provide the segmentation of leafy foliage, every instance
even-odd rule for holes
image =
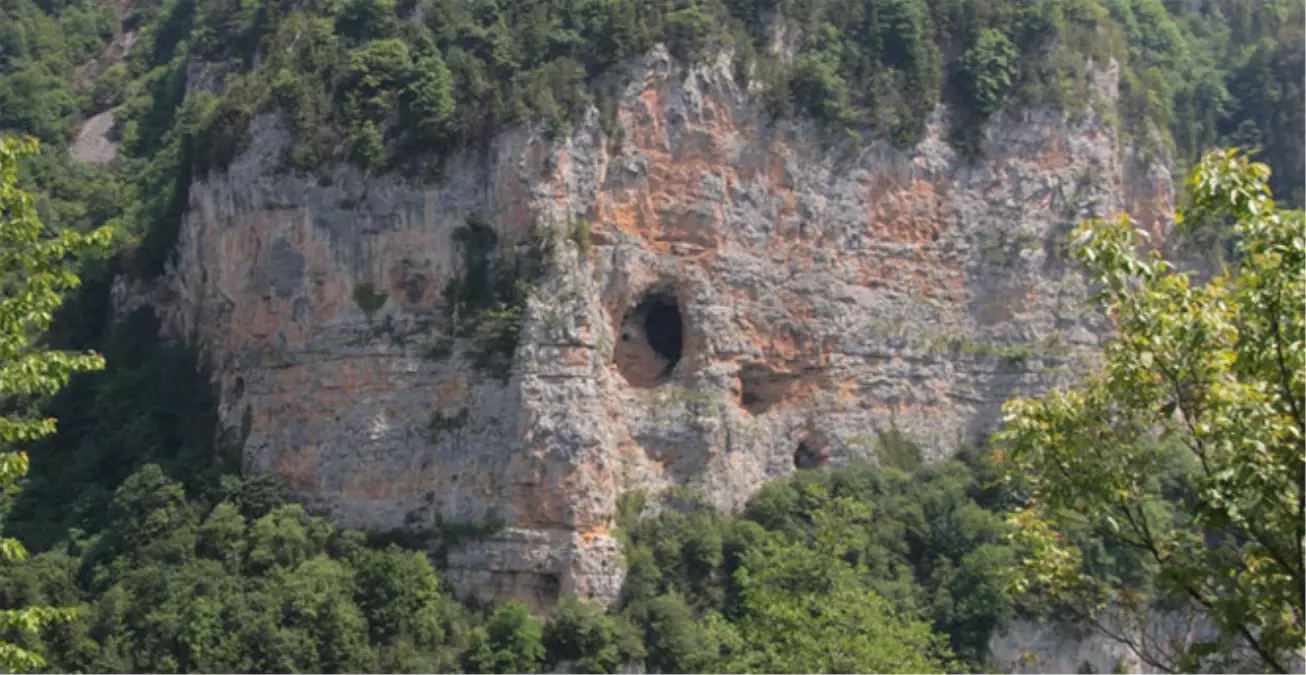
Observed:
[[[592,604],[573,598],[566,598],[553,612],[545,627],[543,642],[555,666],[562,662],[569,664],[568,671],[579,673],[613,673],[624,664],[642,660],[645,655],[642,641],[624,617],[608,615]]]
[[[778,111],[802,109],[827,122],[865,128],[907,142],[919,137],[932,106],[944,97],[963,109],[960,118],[981,121],[1013,94],[1026,101],[1081,105],[1087,103],[1082,59],[1116,57],[1124,66],[1130,121],[1143,137],[1151,121],[1168,130],[1176,108],[1195,100],[1184,83],[1191,66],[1206,69],[1256,38],[1249,34],[1213,35],[1237,11],[1270,28],[1293,25],[1293,9],[1256,8],[1242,0],[1226,0],[1178,18],[1156,0],[1098,3],[1093,0],[1042,0],[1038,2],[985,4],[962,0],[898,0],[870,5],[854,0],[663,0],[635,3],[625,0],[578,0],[543,4],[512,0],[466,3],[442,0],[423,3],[422,20],[410,19],[396,3],[353,2],[269,8],[253,3],[188,10],[182,5],[165,8],[133,57],[134,70],[157,80],[181,64],[166,49],[182,49],[227,71],[222,103],[203,114],[210,138],[226,148],[244,144],[243,123],[261,109],[280,109],[301,138],[286,159],[294,166],[310,170],[332,160],[350,159],[365,166],[439,170],[431,160],[490,137],[495,130],[519,122],[543,122],[557,132],[565,131],[589,105],[610,94],[593,85],[611,67],[664,41],[683,59],[694,60],[718,45],[733,45],[744,73],[756,72],[768,85]],[[792,68],[759,48],[770,39],[762,15],[774,12],[798,28],[801,38]],[[1287,101],[1281,86],[1293,67],[1286,53],[1271,57],[1269,43],[1246,66],[1265,74],[1254,87]],[[1230,133],[1240,120],[1216,130],[1213,120],[1183,131],[1184,139]],[[1272,72],[1263,67],[1274,57],[1288,67]],[[164,86],[153,93],[170,99],[176,92]],[[143,100],[128,105],[130,113],[148,107]],[[1274,45],[1294,44],[1286,33]],[[1129,41],[1103,39],[1123,32]],[[1283,124],[1266,120],[1256,129]],[[327,133],[347,139],[338,144]]]
[[[511,601],[495,609],[484,626],[472,630],[470,647],[463,657],[463,666],[471,672],[486,673],[523,673],[538,672],[546,656],[546,651],[542,643],[543,630],[540,621],[531,615],[525,606],[515,601]]]
[[[91,346],[103,353],[108,365],[104,371],[80,377],[50,402],[49,409],[62,421],[59,434],[42,444],[34,459],[30,481],[14,499],[5,527],[40,550],[55,545],[73,528],[95,533],[109,525],[112,496],[124,480],[148,463],[157,464],[192,493],[205,495],[220,489],[221,476],[239,471],[239,461],[226,439],[219,439],[216,414],[216,397],[192,351],[158,338],[159,324],[151,311],[142,309],[114,323],[108,315],[108,282],[98,278],[71,302],[62,315],[59,338],[80,347]]]
[[[973,468],[957,459],[925,466],[912,461],[900,435],[887,434],[881,442],[911,468],[910,472],[893,466],[853,466],[826,472],[804,472],[789,480],[768,485],[750,501],[741,519],[724,521],[709,511],[665,509],[655,517],[635,522],[629,507],[621,523],[629,569],[622,597],[623,612],[643,628],[650,664],[685,672],[717,669],[778,672],[840,672],[983,667],[993,630],[1017,613],[1004,571],[1015,561],[1001,517],[975,500],[986,496]],[[852,622],[878,626],[871,634],[894,638],[864,640],[842,627]],[[793,613],[803,606],[820,607],[818,613]],[[898,643],[912,646],[907,652],[895,651]]]
[[[737,625],[743,647],[733,654],[727,669],[734,672],[944,672],[949,654],[944,639],[932,632],[928,624],[898,611],[890,600],[877,593],[865,577],[865,569],[847,562],[847,539],[870,514],[864,505],[842,497],[813,513],[815,546],[770,540],[748,550],[735,574],[741,617]]]
[[[43,646],[62,670],[87,670],[201,672],[227,671],[326,672],[373,670],[416,672],[447,669],[457,656],[450,642],[457,633],[461,608],[438,590],[438,578],[426,556],[393,548],[368,550],[357,533],[339,531],[321,518],[309,517],[300,505],[266,505],[241,499],[246,486],[227,480],[222,500],[210,509],[187,499],[181,484],[169,479],[157,465],[147,465],[120,485],[111,504],[114,516],[106,531],[89,537],[77,535],[34,560],[46,573],[21,570],[4,578],[7,596],[32,597],[60,588],[80,605],[75,620],[46,632]]]
[[[708,612],[701,621],[696,621],[692,609],[679,594],[672,593],[653,598],[627,614],[637,623],[644,627],[644,642],[647,652],[647,664],[664,672],[696,673],[711,672],[720,661],[722,654],[733,653],[743,648],[736,633],[719,613]]]
[[[1085,223],[1076,231],[1076,254],[1103,288],[1101,300],[1117,323],[1118,336],[1107,346],[1104,368],[1079,387],[1007,403],[1003,443],[1008,477],[1019,480],[1028,503],[1014,518],[1030,550],[1023,587],[1042,591],[1079,614],[1092,617],[1111,605],[1142,614],[1156,601],[1196,606],[1213,620],[1219,637],[1192,645],[1134,646],[1141,656],[1164,667],[1190,670],[1202,664],[1285,672],[1305,642],[1303,541],[1306,536],[1306,454],[1301,447],[1306,430],[1306,316],[1306,213],[1277,209],[1267,183],[1269,168],[1231,150],[1209,154],[1191,175],[1193,205],[1182,214],[1186,227],[1215,219],[1231,222],[1237,243],[1234,267],[1199,286],[1152,252],[1137,252],[1140,234],[1127,220]],[[1086,527],[1138,552],[1155,573],[1154,594],[1126,580],[1088,573],[1084,553],[1065,532]]]
[[[43,334],[49,327],[66,291],[75,289],[81,281],[66,260],[70,256],[107,250],[113,233],[106,228],[86,235],[68,230],[51,234],[40,222],[31,196],[17,185],[19,159],[38,150],[35,138],[22,141],[0,137],[0,396],[5,414],[0,417],[0,490],[9,490],[28,473],[29,462],[24,445],[55,433],[55,419],[41,416],[33,409],[40,397],[52,395],[67,384],[72,375],[104,368],[103,359],[97,354],[51,350],[42,342]],[[52,622],[70,620],[69,611],[34,604],[26,607],[0,609],[0,633],[30,635]],[[46,665],[40,653],[11,642],[0,642],[0,668],[16,672],[34,670]],[[11,566],[27,558],[26,548],[15,538],[0,539],[0,564]]]
[[[974,45],[967,49],[961,60],[961,72],[970,89],[970,94],[978,111],[986,115],[996,111],[1013,85],[1013,76],[1019,51],[1002,32],[992,29],[983,29]]]

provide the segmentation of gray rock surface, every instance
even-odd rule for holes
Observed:
[[[1184,611],[1155,612],[1145,617],[1124,618],[1108,609],[1099,616],[1097,629],[1067,622],[1013,621],[995,634],[990,643],[992,668],[997,672],[1012,673],[1161,673],[1172,672],[1179,659],[1179,647],[1217,639],[1219,633],[1201,611]],[[1257,659],[1249,646],[1242,642],[1230,652],[1214,655],[1197,672],[1226,672],[1213,659],[1231,659],[1235,662],[1255,663]],[[1301,673],[1306,665],[1306,653],[1301,653],[1288,666],[1289,672]],[[1130,644],[1108,636],[1127,636]]]
[[[102,165],[111,162],[116,156],[118,144],[113,138],[114,110],[106,110],[90,117],[83,122],[69,150],[71,156],[83,162],[94,165]]]

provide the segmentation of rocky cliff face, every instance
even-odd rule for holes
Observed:
[[[864,148],[803,123],[772,123],[735,78],[728,58],[686,70],[658,51],[627,70],[616,134],[606,134],[596,113],[562,139],[522,128],[488,140],[485,150],[451,159],[439,184],[418,185],[337,166],[326,180],[275,171],[273,163],[288,139],[271,116],[256,120],[251,147],[225,172],[194,184],[174,266],[149,290],[122,288],[122,300],[148,291],[172,334],[198,340],[215,366],[226,425],[240,432],[249,469],[270,474],[343,525],[377,529],[503,523],[450,549],[448,576],[464,596],[548,605],[564,592],[614,598],[624,576],[617,542],[610,533],[619,494],[688,485],[723,510],[740,506],[763,482],[805,468],[875,457],[875,432],[895,425],[937,457],[990,431],[1004,399],[1064,382],[1097,348],[1106,321],[1082,310],[1087,285],[1065,262],[1063,235],[1082,218],[1127,210],[1157,219],[1171,210],[1170,179],[1163,167],[1124,159],[1114,128],[1091,110],[1074,117],[1049,109],[1024,109],[988,124],[984,160],[963,159],[941,139],[938,119],[923,142],[905,151],[878,142]],[[451,357],[430,348],[449,328],[441,290],[464,269],[455,234],[470,218],[489,224],[504,245],[550,238],[552,253],[527,305],[510,375],[504,380],[472,367],[456,345]],[[1108,102],[1116,94],[1113,68],[1098,73],[1095,86]]]

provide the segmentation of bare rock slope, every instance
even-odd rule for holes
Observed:
[[[931,120],[926,140],[905,151],[878,142],[864,148],[805,123],[772,122],[734,78],[729,58],[687,70],[657,51],[629,69],[614,136],[606,134],[596,112],[563,139],[525,128],[504,132],[481,151],[452,158],[440,183],[419,186],[338,166],[327,180],[273,171],[286,136],[272,116],[257,119],[250,148],[227,171],[194,184],[175,263],[151,293],[171,334],[198,339],[215,365],[226,426],[239,432],[250,469],[271,474],[343,525],[371,528],[488,526],[449,550],[450,579],[465,597],[518,598],[543,607],[570,591],[606,600],[616,596],[623,577],[618,543],[610,534],[619,494],[634,489],[694,488],[722,509],[738,508],[765,481],[805,468],[874,457],[875,431],[895,425],[938,456],[991,431],[1005,398],[1063,383],[1097,349],[1105,319],[1082,310],[1087,286],[1065,261],[1063,235],[1082,218],[1126,210],[1151,217],[1171,211],[1170,180],[1163,167],[1128,160],[1110,123],[1090,110],[1073,116],[1049,108],[1018,109],[988,123],[983,160],[962,158],[943,140],[940,120]],[[470,366],[460,340],[450,356],[437,346],[449,322],[442,289],[465,269],[455,233],[471,219],[489,224],[502,244],[549,238],[553,251],[526,307],[510,373],[504,379]],[[1104,68],[1094,86],[1108,103],[1115,97],[1115,70]],[[122,301],[143,292],[122,287]]]

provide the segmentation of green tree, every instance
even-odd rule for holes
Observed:
[[[697,623],[692,609],[679,594],[668,594],[656,598],[635,609],[632,613],[638,616],[641,624],[645,626],[645,639],[648,666],[670,673],[692,673],[713,672],[717,668],[724,642],[729,643],[718,631],[709,630],[714,625],[720,626],[721,621],[719,615]]]
[[[624,617],[608,615],[601,608],[572,596],[562,601],[549,618],[544,629],[543,643],[548,652],[548,661],[555,665],[561,662],[571,662],[571,671],[578,673],[614,673],[621,665],[643,659],[645,655],[644,647],[634,629]]]
[[[1193,205],[1181,214],[1183,227],[1230,223],[1237,243],[1232,268],[1200,285],[1153,253],[1138,253],[1139,233],[1128,220],[1086,222],[1074,233],[1075,254],[1103,289],[1100,298],[1119,332],[1106,348],[1103,366],[1079,387],[1007,403],[1000,452],[1009,478],[1023,487],[1027,504],[1013,517],[1029,550],[1020,588],[1038,592],[1092,620],[1111,606],[1114,615],[1145,617],[1151,604],[1138,586],[1088,573],[1083,548],[1074,545],[1074,531],[1088,529],[1137,552],[1159,572],[1154,579],[1159,599],[1203,613],[1220,635],[1169,651],[1129,641],[1140,657],[1165,668],[1189,671],[1200,665],[1288,672],[1303,648],[1303,597],[1306,587],[1303,569],[1306,390],[1306,279],[1306,213],[1277,209],[1268,186],[1269,168],[1231,150],[1208,154],[1190,176]],[[1176,473],[1180,481],[1157,480]]]
[[[110,520],[112,524],[107,537],[107,550],[118,556],[130,556],[142,561],[182,561],[190,558],[196,541],[197,516],[186,500],[182,485],[167,477],[158,465],[152,464],[146,466],[123,482],[117,491],[110,507]]]
[[[546,650],[542,642],[542,628],[540,622],[520,603],[511,601],[495,609],[485,626],[472,630],[469,646],[463,656],[463,668],[469,672],[492,673],[525,673],[538,672],[546,657]]]
[[[417,61],[415,69],[416,76],[408,86],[409,108],[413,116],[415,129],[419,138],[437,148],[451,137],[455,130],[456,101],[452,76],[441,56],[437,53]]]
[[[62,304],[63,293],[78,286],[79,279],[67,262],[70,255],[107,249],[112,235],[106,228],[86,234],[69,231],[50,233],[37,218],[33,196],[17,188],[18,160],[37,151],[36,140],[0,139],[0,289],[0,397],[10,414],[0,418],[0,441],[6,448],[0,456],[0,487],[10,488],[26,474],[29,464],[23,445],[54,433],[55,420],[27,413],[35,397],[51,395],[67,384],[71,374],[103,368],[103,360],[96,354],[78,354],[44,349],[39,338],[49,327],[56,309]],[[46,606],[0,609],[0,628],[8,632],[33,633],[45,624],[68,618],[69,613]],[[12,671],[32,670],[44,666],[42,656],[15,645],[0,642],[0,668]],[[16,539],[1,539],[0,560],[6,565],[15,565],[26,557],[25,549]]]
[[[356,577],[358,603],[370,618],[370,629],[374,640],[378,642],[389,641],[401,635],[415,635],[422,643],[434,643],[442,641],[444,629],[439,612],[439,580],[427,556],[417,552],[405,551],[393,545],[384,550],[366,550],[361,552],[357,562],[358,571]]]
[[[666,34],[668,45],[673,54],[687,61],[694,61],[701,54],[714,30],[714,17],[699,4],[692,2],[685,6],[668,12],[666,16]]]
[[[972,106],[982,115],[987,116],[998,109],[1014,82],[1019,51],[1001,31],[989,28],[981,30],[974,45],[966,51],[961,60],[961,71],[969,91]]]
[[[739,588],[741,617],[736,624],[742,645],[726,665],[730,672],[815,673],[865,672],[944,672],[950,656],[945,640],[931,631],[929,624],[902,613],[866,583],[857,567],[844,560],[849,551],[844,543],[854,524],[869,517],[865,506],[848,499],[838,499],[814,514],[815,543],[810,547],[795,543],[767,542],[747,552],[734,578]]]

